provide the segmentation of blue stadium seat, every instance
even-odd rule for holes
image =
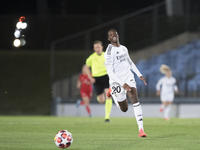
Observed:
[[[197,92],[200,88],[200,40],[196,40],[186,45],[178,47],[179,48],[163,53],[164,54],[154,56],[148,60],[143,60],[139,61],[136,65],[138,68],[142,73],[145,78],[147,78],[148,88],[149,92],[155,92],[155,87],[158,80],[163,76],[160,72],[159,69],[161,65],[161,64],[165,64],[171,67],[172,71],[173,71],[173,75],[177,80],[179,84],[178,86],[179,86],[180,91],[185,91],[187,86],[187,88],[188,92]],[[146,89],[145,85],[140,80],[136,78],[137,86],[138,90],[145,91]],[[191,76],[195,76],[193,78],[188,81],[187,81]]]

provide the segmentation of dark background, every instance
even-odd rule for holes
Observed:
[[[55,40],[90,28],[100,24],[141,9],[156,4],[166,0],[99,0],[0,0],[0,18],[1,22],[0,26],[1,30],[0,46],[0,50],[16,50],[13,46],[14,34],[16,24],[20,16],[25,16],[28,27],[24,32],[26,37],[27,42],[25,46],[20,48],[20,50],[26,49],[27,50],[49,50],[51,42]],[[184,6],[185,7],[189,4],[190,13],[199,14],[200,12],[199,5],[200,7],[200,0],[183,0]]]
[[[0,18],[1,22],[0,26],[1,30],[0,46],[0,50],[11,50],[15,49],[12,44],[14,39],[13,35],[15,28],[17,22],[20,16],[25,16],[29,27],[24,31],[25,33],[27,43],[26,46],[20,48],[20,49],[33,50],[49,50],[51,42],[57,39],[88,29],[92,27],[100,24],[141,9],[164,1],[166,0],[101,0],[0,0]],[[183,0],[184,6],[190,5],[190,13],[199,14],[200,12],[199,5],[200,7],[200,0]]]
[[[0,50],[16,50],[13,46],[14,34],[15,26],[20,16],[25,16],[28,26],[26,30],[24,30],[27,42],[25,46],[20,48],[20,50],[26,49],[27,50],[49,50],[51,42],[59,38],[67,36],[92,27],[119,17],[162,1],[165,1],[163,0],[112,0],[106,1],[108,0],[0,0],[0,18],[2,23],[0,25],[1,31],[1,35]]]
[[[121,15],[129,13],[148,6],[159,2],[164,1],[165,0],[108,0],[56,0],[5,0],[1,0],[0,3],[0,13],[3,14],[17,14],[22,15],[27,14],[25,15],[36,14],[41,14],[41,13],[49,15],[56,14],[109,14],[117,14]]]

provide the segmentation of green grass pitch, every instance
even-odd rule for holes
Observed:
[[[103,118],[99,118],[95,117],[91,118],[81,117],[64,117],[22,116],[0,116],[0,150],[58,150],[54,142],[54,135],[60,130],[65,129],[72,133],[74,141],[71,146],[66,149],[73,150],[179,150],[177,149],[186,150],[191,150],[200,149],[200,119],[180,119],[174,118],[167,122],[163,119],[148,118],[144,118],[144,125],[147,138],[138,138],[138,129],[135,118],[111,118],[111,123],[105,123]]]

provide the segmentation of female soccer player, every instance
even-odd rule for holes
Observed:
[[[107,97],[106,93],[108,92],[109,86],[109,79],[108,77],[106,68],[104,63],[105,63],[104,53],[103,50],[103,46],[101,41],[94,41],[93,46],[95,52],[88,57],[86,61],[87,73],[90,80],[94,85],[97,96],[97,101],[98,99],[99,103],[104,103],[105,101],[105,122],[109,122],[110,120],[110,115],[112,107],[112,99],[108,97]],[[92,74],[91,76],[89,69],[91,69],[90,68],[91,66]]]
[[[138,98],[135,79],[133,74],[132,71],[134,71],[141,80],[143,80],[144,84],[147,85],[145,79],[139,71],[135,65],[130,58],[128,53],[128,49],[124,46],[119,44],[119,37],[117,31],[114,29],[110,29],[108,32],[108,39],[110,43],[107,48],[104,56],[105,56],[107,72],[109,77],[110,88],[108,94],[106,95],[111,96],[112,96],[116,104],[116,105],[120,107],[121,111],[126,112],[128,109],[128,104],[127,100],[126,95],[127,94],[131,101],[133,105],[134,112],[139,129],[139,137],[144,137],[148,136],[144,133],[143,122],[142,108],[138,100]]]
[[[157,89],[156,95],[159,96],[160,94],[160,98],[162,103],[160,108],[160,112],[163,112],[164,109],[164,119],[168,121],[169,121],[169,114],[171,109],[171,105],[174,99],[174,91],[177,92],[178,92],[178,88],[176,84],[176,79],[172,76],[172,72],[169,66],[163,64],[162,66],[161,64],[160,71],[162,73],[166,75],[160,79],[157,83],[156,86],[156,91]],[[162,89],[161,87],[162,85]]]
[[[82,101],[78,100],[77,103],[77,107],[79,107],[79,105],[85,105],[86,107],[87,112],[90,118],[91,116],[91,111],[89,106],[90,100],[92,96],[93,91],[92,87],[92,83],[88,77],[87,72],[87,67],[85,64],[82,68],[82,74],[80,75],[78,80],[77,81],[77,88],[80,89],[80,93],[81,95]]]

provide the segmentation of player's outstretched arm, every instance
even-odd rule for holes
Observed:
[[[91,76],[90,67],[86,65],[86,73],[88,77],[92,83],[95,83],[95,79]]]
[[[179,91],[177,85],[174,86],[174,91],[175,93],[179,93]]]
[[[80,89],[81,85],[81,82],[78,78],[77,83],[77,89]]]
[[[142,79],[144,83],[147,87],[146,79],[142,76],[139,77],[141,81]]]
[[[138,77],[141,77],[142,75],[136,66],[133,62],[130,57],[127,49],[126,48],[127,51],[128,61],[132,71],[136,73]]]
[[[175,93],[176,93],[180,92],[178,90],[178,86],[176,85],[176,81],[175,79],[174,89]]]
[[[156,90],[159,91],[161,90],[161,86],[163,81],[163,78],[159,79],[159,80],[156,85]]]
[[[119,83],[122,87],[124,84],[124,82],[119,79],[113,71],[113,66],[109,64],[106,64],[106,67],[109,78],[116,82],[117,83]]]
[[[160,91],[159,89],[156,93],[156,96],[160,96]]]

